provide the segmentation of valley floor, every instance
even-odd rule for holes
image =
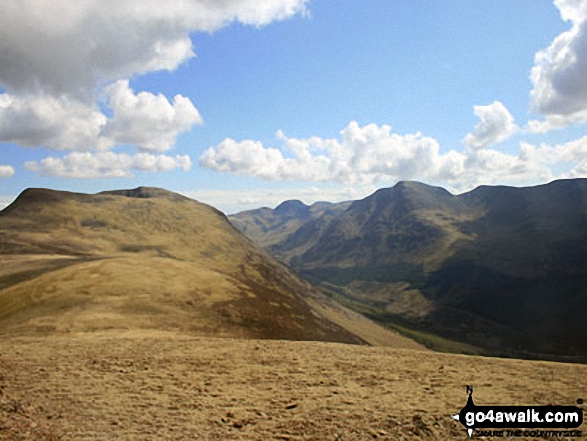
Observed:
[[[476,405],[552,404],[575,405],[578,398],[587,399],[587,366],[581,365],[462,356],[422,351],[310,342],[265,341],[201,338],[157,332],[111,332],[39,338],[0,338],[0,439],[131,440],[387,440],[467,439],[464,428],[450,417],[466,404],[465,384],[474,384]]]

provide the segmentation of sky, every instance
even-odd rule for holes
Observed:
[[[87,193],[142,186],[162,187],[208,203],[228,214],[263,206],[273,207],[286,199],[299,199],[306,203],[358,199],[403,180],[414,180],[446,188],[457,195],[481,185],[536,185],[559,179],[587,176],[587,0],[407,0],[264,0],[178,0],[172,3],[155,0],[3,0],[0,4],[0,208],[10,203],[24,188],[41,187]]]

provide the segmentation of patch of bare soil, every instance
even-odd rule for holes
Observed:
[[[197,338],[169,333],[144,331],[123,333],[118,332],[35,338],[0,338],[0,439],[91,440],[374,440],[465,440],[467,436],[462,426],[449,417],[462,408],[466,401],[465,384],[475,386],[475,402],[479,405],[499,404],[503,405],[546,404],[575,405],[578,398],[587,398],[587,366],[580,365],[474,357],[401,349],[382,348],[326,343]]]

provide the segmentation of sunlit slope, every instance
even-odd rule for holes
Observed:
[[[179,195],[159,189],[140,188],[133,190],[88,195],[37,189],[25,190],[13,204],[0,213],[0,256],[4,270],[0,271],[0,332],[26,334],[93,331],[103,329],[150,329],[177,330],[201,335],[357,342],[361,340],[314,311],[303,298],[312,294],[312,287],[260,251],[228,222],[223,214],[205,205]]]
[[[538,361],[503,359],[318,342],[307,342],[204,338],[165,332],[140,331],[109,331],[63,336],[0,338],[0,376],[3,380],[0,398],[0,440],[189,440],[230,441],[305,440],[464,441],[469,439],[463,426],[451,418],[467,403],[466,385],[473,385],[476,406],[577,406],[585,411],[587,405],[576,403],[587,391],[587,365]],[[484,437],[477,431],[472,439],[534,441],[544,438],[530,436],[510,437]],[[551,439],[584,441],[585,436],[577,438],[552,436]],[[584,435],[587,425],[585,421],[580,428]]]

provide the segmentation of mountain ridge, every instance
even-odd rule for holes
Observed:
[[[587,273],[582,264],[587,257],[587,178],[557,181],[534,187],[483,186],[459,195],[454,195],[444,189],[415,182],[401,182],[390,188],[380,189],[366,198],[355,201],[329,218],[301,222],[284,238],[265,236],[274,240],[263,243],[263,247],[307,279],[330,291],[333,296],[347,305],[391,326],[471,344],[490,354],[513,354],[530,353],[566,356],[587,356],[587,345],[580,337],[580,323],[587,321]],[[245,212],[230,217],[237,227],[248,220]],[[315,221],[325,224],[311,234],[304,234]],[[259,216],[276,214],[264,211]]]

